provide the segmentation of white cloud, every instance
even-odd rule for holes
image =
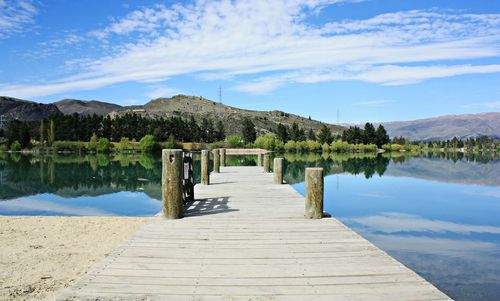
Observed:
[[[43,84],[21,85],[6,83],[0,86],[0,93],[20,97],[42,96],[75,90],[92,89],[127,81],[145,82],[158,81],[184,74],[227,77],[248,74],[270,74],[249,82],[242,82],[232,89],[249,93],[266,93],[290,83],[312,83],[342,80],[357,80],[386,85],[397,85],[415,83],[428,79],[475,73],[489,73],[500,72],[500,65],[447,65],[442,61],[498,57],[500,53],[500,14],[480,14],[476,15],[436,10],[412,10],[380,15],[364,20],[346,20],[313,26],[307,19],[326,6],[338,3],[354,1],[299,0],[251,1],[200,1],[186,5],[175,4],[171,6],[158,5],[137,10],[120,19],[116,19],[107,27],[94,31],[90,35],[113,44],[116,38],[125,42],[115,50],[115,55],[98,58],[83,71],[70,77]]]
[[[488,102],[472,103],[463,105],[464,108],[469,108],[496,109],[496,110],[500,109],[500,101],[490,101],[492,102]]]
[[[238,85],[234,89],[239,91],[256,94],[263,94],[274,90],[289,83],[313,83],[346,80],[356,80],[373,83],[391,86],[411,84],[434,78],[440,78],[449,77],[467,74],[476,74],[495,73],[500,72],[500,65],[457,65],[409,66],[385,65],[370,67],[351,65],[353,66],[344,66],[344,70],[333,69],[329,70],[313,70],[287,73],[274,76],[264,77]],[[381,104],[379,100],[375,102],[363,102],[358,104],[367,105]]]
[[[34,18],[37,13],[37,9],[36,8],[31,0],[0,0],[0,39],[6,38],[24,31],[28,24],[32,24],[34,22]]]

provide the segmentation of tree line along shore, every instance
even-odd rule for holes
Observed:
[[[114,152],[153,152],[162,148],[183,148],[189,150],[195,150],[205,148],[261,148],[272,151],[301,152],[365,153],[376,152],[482,152],[489,151],[498,152],[500,148],[500,141],[485,137],[469,138],[462,140],[455,137],[446,141],[417,142],[401,137],[390,138],[382,124],[376,128],[370,123],[366,123],[363,127],[353,126],[346,129],[341,133],[333,133],[325,124],[317,133],[311,129],[306,130],[295,123],[289,125],[278,123],[277,127],[259,135],[252,121],[247,118],[243,118],[240,135],[227,134],[222,120],[215,121],[205,118],[198,122],[193,118],[185,119],[179,117],[157,118],[146,117],[136,114],[127,114],[113,118],[94,115],[59,115],[36,122],[25,122],[12,119],[0,132],[0,151],[89,152],[103,153]]]

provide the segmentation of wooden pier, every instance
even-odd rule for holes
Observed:
[[[100,264],[59,297],[58,300],[329,300],[414,300],[450,300],[446,295],[412,271],[333,218],[313,219],[304,218],[304,198],[289,185],[274,184],[273,174],[264,172],[262,167],[220,167],[220,173],[210,174],[210,185],[195,185],[196,201],[184,209],[184,219],[169,220],[159,216],[154,217]]]

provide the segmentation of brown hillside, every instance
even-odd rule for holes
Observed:
[[[290,126],[295,122],[307,132],[310,128],[317,133],[324,123],[299,116],[279,111],[257,111],[240,109],[215,102],[201,97],[178,95],[171,98],[160,98],[153,100],[142,106],[125,107],[111,113],[111,116],[133,112],[139,114],[152,117],[157,116],[169,117],[173,116],[180,117],[187,119],[193,116],[199,122],[204,118],[209,118],[215,121],[223,120],[227,134],[240,134],[242,120],[246,117],[250,118],[254,123],[259,133],[263,134],[270,131],[275,130],[279,123]],[[325,124],[331,129],[333,133],[341,133],[343,127],[335,125]]]

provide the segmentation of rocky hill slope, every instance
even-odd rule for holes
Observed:
[[[8,97],[0,96],[0,115],[4,116],[8,119],[17,119],[25,121],[38,121],[47,118],[57,114],[61,114],[58,108],[53,104],[47,104],[37,103],[29,101]]]
[[[171,98],[160,98],[153,100],[142,106],[124,107],[111,113],[112,116],[130,113],[135,113],[147,116],[159,116],[168,117],[175,116],[189,119],[192,115],[199,123],[204,118],[209,118],[215,121],[222,120],[226,129],[229,134],[240,134],[242,121],[246,117],[251,119],[261,134],[270,131],[275,130],[279,123],[290,126],[295,122],[307,132],[310,128],[317,133],[324,123],[281,111],[258,111],[241,109],[214,102],[201,97],[178,95]],[[341,133],[344,128],[336,125],[326,124],[334,133]]]

